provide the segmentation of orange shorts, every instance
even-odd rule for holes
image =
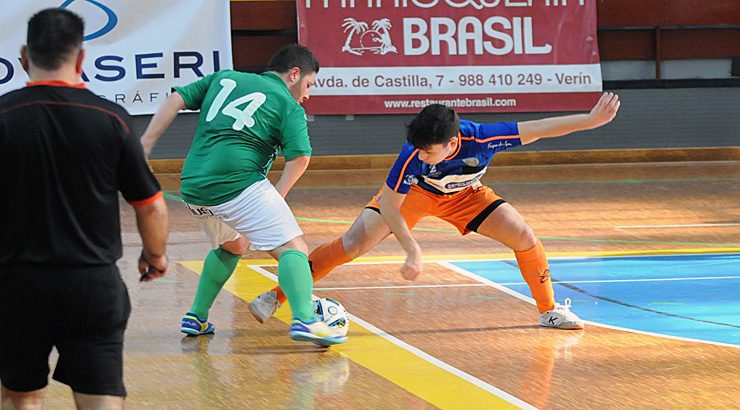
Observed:
[[[461,234],[465,235],[476,230],[485,219],[499,206],[505,202],[502,198],[496,195],[492,189],[486,186],[469,187],[456,193],[445,195],[437,195],[422,189],[413,184],[400,209],[407,225],[411,229],[425,216],[434,216],[453,224]],[[382,190],[374,196],[365,207],[380,212],[380,203],[379,202]]]

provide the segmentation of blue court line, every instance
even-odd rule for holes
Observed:
[[[574,311],[585,320],[641,331],[736,345],[740,345],[740,254],[703,254],[691,255],[572,258],[550,258],[551,275],[557,299],[572,298]],[[504,286],[523,295],[531,297],[528,286],[521,283],[521,275],[514,261],[491,261],[451,262],[455,266]]]

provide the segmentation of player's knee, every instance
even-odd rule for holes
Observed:
[[[226,251],[236,255],[243,255],[247,252],[248,248],[248,242],[245,238],[241,237],[241,238],[235,240],[226,242],[220,245],[221,248]]]
[[[519,251],[524,251],[530,249],[536,245],[538,239],[533,229],[529,225],[525,225],[525,228],[520,231],[518,240],[515,246],[514,250]]]
[[[359,253],[359,247],[357,241],[354,240],[345,236],[342,240],[342,246],[347,256],[353,258]]]
[[[345,234],[342,239],[342,246],[346,255],[350,258],[354,259],[362,255],[371,249],[373,245],[371,243],[366,236],[358,235],[353,235]]]
[[[296,250],[308,255],[308,248],[306,243],[302,236],[295,238],[290,241],[283,246],[284,250]]]

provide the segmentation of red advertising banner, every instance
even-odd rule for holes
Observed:
[[[596,32],[596,0],[299,0],[298,5],[299,40],[316,54],[322,67],[306,109],[310,114],[368,114],[413,113],[431,103],[444,103],[461,112],[510,112],[583,110],[591,107],[602,87]]]

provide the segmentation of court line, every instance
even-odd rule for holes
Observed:
[[[613,303],[619,305],[639,310],[664,316],[705,323],[715,325],[740,329],[740,325],[736,325],[728,323],[711,321],[709,320],[699,319],[687,316],[675,314],[628,303],[624,302],[620,300],[595,294],[575,286],[573,286],[563,282],[557,282],[559,284],[574,291],[591,297],[597,299]]]
[[[588,321],[584,321],[590,325],[615,330],[617,330],[632,333],[680,341],[714,345],[733,348],[740,349],[739,345],[730,344],[721,342],[710,341],[683,337],[663,334],[622,327],[610,325],[602,323]]]
[[[549,240],[587,242],[606,243],[650,244],[678,245],[693,246],[724,247],[740,247],[740,243],[715,243],[693,242],[659,241],[614,239],[590,238],[575,238],[552,236],[540,236],[540,239]],[[349,221],[333,219],[327,219],[304,217],[295,216],[296,220],[301,221],[325,223],[347,225],[351,225],[354,221]],[[457,230],[451,229],[442,229],[414,227],[413,231],[460,234]],[[182,198],[169,192],[165,192],[164,195],[168,199],[176,201],[182,201]]]
[[[716,254],[733,254],[740,253],[740,247],[722,247],[720,248],[696,248],[653,250],[590,251],[570,252],[547,252],[548,259],[583,259],[597,257],[608,258],[666,256],[673,255],[682,256]],[[493,260],[515,260],[510,251],[506,253],[464,254],[446,255],[424,255],[424,262],[446,261],[463,262]],[[360,265],[393,264],[405,261],[406,257],[401,255],[388,255],[384,256],[363,256],[343,265]],[[250,265],[267,266],[277,266],[277,262],[273,259],[243,259],[242,261]]]
[[[514,396],[444,362],[410,345],[350,313],[350,321],[408,353],[444,371],[440,372],[415,360],[411,359],[407,356],[380,346],[376,338],[350,338],[353,342],[331,347],[355,362],[435,405],[445,408],[479,408],[484,405],[484,399],[477,389],[472,389],[464,383],[460,383],[456,378],[464,380],[500,400],[496,406],[512,404],[521,408],[536,409],[533,406]],[[277,283],[277,276],[259,266],[249,265],[248,267]],[[402,374],[398,368],[413,369],[419,373],[412,377]],[[440,390],[450,390],[453,394],[446,393],[440,394]],[[358,326],[350,326],[350,337],[352,332]],[[359,342],[368,347],[358,344],[358,339],[363,339]]]
[[[740,226],[740,223],[704,223],[702,224],[678,224],[656,225],[642,225],[620,226],[616,226],[613,228],[620,229],[649,229],[672,228],[683,228],[706,227],[729,227]]]
[[[675,183],[698,182],[734,182],[738,179],[731,177],[710,177],[706,178],[673,178],[637,179],[626,179],[604,180],[582,180],[544,181],[529,181],[507,182],[497,182],[490,184],[491,186],[506,185],[551,185],[574,184],[630,184],[653,183]]]
[[[707,277],[668,278],[642,279],[631,279],[595,280],[573,280],[569,281],[555,280],[552,281],[553,284],[562,284],[603,283],[619,283],[642,282],[684,281],[697,280],[712,280],[735,279],[740,279],[740,276],[711,276]],[[485,284],[477,283],[475,284],[450,284],[428,285],[409,285],[387,286],[346,287],[315,287],[314,290],[330,291],[345,290],[359,290],[394,289],[431,288],[475,287],[476,286],[486,286]],[[495,282],[503,286],[525,285],[527,282]]]
[[[472,408],[511,408],[536,409],[532,405],[443,362],[405,343],[355,316],[350,315],[350,320],[357,323],[349,329],[350,342],[342,345],[334,346],[331,349],[435,406],[445,409]],[[248,265],[243,260],[238,263],[236,271],[223,288],[241,299],[248,302],[260,292],[275,285],[275,275],[260,266]],[[180,264],[196,274],[202,269],[203,261],[181,261]],[[275,318],[287,324],[291,321],[290,309],[284,307],[276,312]]]
[[[564,241],[607,243],[647,244],[681,245],[690,246],[730,247],[740,247],[740,243],[717,243],[695,242],[669,241],[636,240],[634,239],[613,239],[591,238],[578,238],[555,236],[543,236],[538,237],[543,240]],[[323,219],[304,217],[296,217],[296,220],[302,221],[350,225],[354,222],[341,220]],[[432,228],[414,227],[411,231],[459,234],[459,231],[452,229],[444,229]],[[480,235],[475,232],[472,232],[473,235]]]
[[[369,286],[347,287],[314,287],[314,290],[319,291],[330,291],[353,290],[371,290],[394,289],[404,289],[427,288],[443,288],[466,287],[482,287],[487,285],[479,283],[471,283],[469,284],[455,284],[433,285],[408,285],[386,286]]]
[[[737,180],[732,177],[707,177],[705,178],[659,178],[649,179],[627,178],[607,180],[602,179],[586,180],[557,180],[521,181],[511,181],[507,182],[499,181],[493,181],[485,184],[492,187],[499,186],[520,186],[543,185],[562,185],[583,184],[587,185],[592,184],[602,185],[607,184],[634,184],[657,183],[681,183],[704,182],[734,182]],[[343,189],[348,187],[343,185],[329,185],[327,186],[309,186],[296,188],[303,190]],[[350,188],[373,189],[377,191],[379,184],[360,184],[351,186]],[[593,165],[591,164],[568,164],[571,165]],[[723,162],[737,162],[735,161],[720,161]]]
[[[529,304],[537,305],[533,299],[490,280],[475,274],[450,263],[441,261],[435,263],[467,277],[486,284]],[[669,339],[698,343],[715,345],[740,349],[740,345],[689,338],[669,335],[621,327],[609,325],[598,322],[584,321],[586,323],[593,326],[608,328],[633,333],[640,334]]]
[[[479,408],[488,404],[496,408],[517,407],[525,409],[535,409],[535,407],[512,395],[450,365],[404,342],[354,315],[350,314],[350,323],[355,322],[350,328],[350,342],[331,348],[375,373],[407,390],[426,401],[442,408]],[[277,283],[277,276],[259,266],[247,265],[248,268]],[[289,309],[278,310],[284,316],[275,315],[286,323],[290,323]],[[394,346],[383,346],[383,341],[388,342]],[[413,369],[414,374],[407,373]],[[433,366],[425,365],[425,361]],[[406,368],[406,372],[399,371]]]
[[[577,238],[554,236],[539,236],[540,239],[547,240],[587,242],[606,243],[650,244],[680,245],[693,246],[704,246],[723,247],[727,246],[736,247],[740,246],[740,243],[717,243],[695,242],[667,241],[638,240],[632,239],[613,239],[591,238]],[[341,220],[300,217],[296,216],[296,220],[302,221],[334,224],[351,225],[353,222]],[[452,229],[414,227],[411,231],[459,234],[459,231]],[[475,232],[472,232],[473,235],[479,235]]]

